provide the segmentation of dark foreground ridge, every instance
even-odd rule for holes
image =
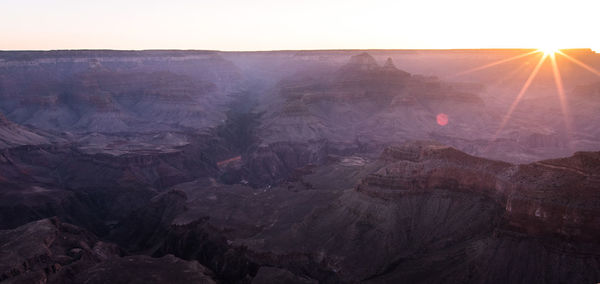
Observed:
[[[595,281],[600,275],[588,267],[599,264],[600,246],[597,242],[599,209],[596,191],[600,183],[596,175],[600,166],[600,152],[580,152],[571,157],[517,165],[474,157],[447,146],[430,142],[412,142],[399,146],[388,147],[378,158],[332,156],[326,164],[306,169],[282,184],[269,188],[254,188],[244,185],[226,185],[204,178],[171,187],[125,217],[103,241],[87,231],[54,219],[46,219],[1,232],[4,279],[47,279],[54,284],[85,279],[102,283],[110,277],[141,277],[150,270],[154,272],[148,281],[181,280],[266,283],[271,279],[290,279],[298,283],[325,282],[395,282],[408,280],[421,283],[442,282],[509,282],[524,279],[533,282]],[[330,175],[347,177],[346,184],[331,180]]]

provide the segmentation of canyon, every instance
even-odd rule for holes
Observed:
[[[560,101],[549,61],[543,64],[538,76],[514,109],[514,101],[541,55],[536,53],[488,69],[466,71],[531,50],[363,50],[240,52],[160,50],[146,51],[76,50],[72,51],[0,51],[0,283],[354,283],[595,283],[600,281],[600,156],[599,77],[557,56],[567,97]],[[563,51],[600,70],[600,55],[588,50]]]

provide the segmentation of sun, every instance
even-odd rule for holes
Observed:
[[[517,95],[513,101],[495,133],[493,137],[490,141],[495,141],[510,119],[513,113],[532,83],[546,61],[550,61],[557,91],[560,102],[569,147],[571,147],[570,143],[572,134],[572,128],[569,107],[563,82],[557,61],[557,57],[562,57],[583,68],[599,76],[600,78],[600,71],[569,55],[566,48],[561,49],[553,47],[545,47],[530,51],[522,54],[499,60],[476,67],[458,73],[454,76],[460,76],[488,68],[535,54],[542,54],[539,58],[538,62],[535,66]],[[438,122],[441,126],[445,125],[448,121],[444,114],[440,114],[437,118]],[[597,48],[594,52],[600,52]]]
[[[545,56],[553,56],[554,54],[559,52],[560,50],[557,48],[549,47],[545,47],[547,48],[542,48],[538,49],[538,52],[542,52]]]

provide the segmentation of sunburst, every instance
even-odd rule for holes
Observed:
[[[538,62],[534,69],[531,73],[513,102],[509,108],[493,138],[492,141],[495,140],[511,118],[512,114],[531,85],[531,84],[537,75],[548,55],[544,53],[544,54]]]
[[[562,114],[566,132],[569,139],[569,147],[571,142],[572,132],[571,123],[568,104],[561,75],[556,59],[557,55],[563,56],[565,58],[592,73],[600,76],[600,71],[599,71],[575,58],[565,53],[558,48],[552,47],[543,48],[508,58],[496,61],[455,74],[453,77],[464,75],[473,72],[485,69],[531,55],[536,54],[541,54],[542,56],[520,90],[504,116],[490,143],[496,140],[496,139],[510,120],[514,111],[519,104],[539,72],[544,62],[548,59],[550,60],[555,83],[561,107]]]
[[[536,52],[540,52],[547,56],[552,56],[560,51],[560,49],[552,47],[545,47],[547,48],[542,48],[537,50]]]

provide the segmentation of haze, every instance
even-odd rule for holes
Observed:
[[[120,283],[171,284],[271,284],[364,283],[527,284],[600,283],[600,62],[597,9],[590,1],[553,2],[549,1],[276,1],[10,1],[1,1],[0,27],[0,283],[93,284]]]
[[[277,1],[273,0],[243,1],[232,0],[222,1],[85,1],[63,0],[48,1],[32,0],[3,0],[0,15],[0,50],[91,49],[200,49],[223,50],[335,49],[436,49],[459,48],[540,48],[544,47],[600,49],[600,39],[593,35],[597,22],[595,13],[597,4],[593,1],[482,1],[470,0],[448,1],[301,1]]]

